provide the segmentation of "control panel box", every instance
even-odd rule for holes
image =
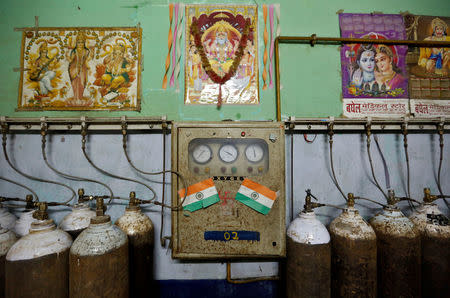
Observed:
[[[172,257],[179,259],[218,259],[241,258],[272,258],[285,257],[285,139],[283,122],[184,122],[172,124],[172,169],[181,174],[187,187],[187,192],[180,179],[173,175],[172,192],[172,207],[181,204],[184,196],[183,208],[172,211],[172,232],[173,238]]]

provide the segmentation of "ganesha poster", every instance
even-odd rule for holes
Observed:
[[[411,113],[418,117],[429,117],[450,116],[450,48],[434,47],[436,48],[416,47],[411,47],[408,52],[407,57],[407,63],[409,70],[409,74],[411,106]],[[412,40],[427,41],[442,41],[450,42],[450,17],[410,15],[405,15],[404,19],[408,39]]]
[[[186,5],[185,10],[186,14],[185,85],[185,104],[192,104],[239,104],[259,104],[258,65],[257,5]]]
[[[32,27],[22,33],[21,74],[19,89],[18,110],[140,110],[140,70],[141,48],[141,30],[135,27],[113,28],[78,28],[40,28],[36,30]]]
[[[345,44],[341,49],[341,59],[343,106],[344,117],[362,117],[371,116],[376,117],[403,116],[409,112],[408,101],[408,79],[405,60],[407,46],[402,46],[378,44]],[[389,39],[397,39],[404,40],[406,36],[402,15],[353,14],[341,13],[339,17],[341,36],[345,38],[357,38],[378,40]]]

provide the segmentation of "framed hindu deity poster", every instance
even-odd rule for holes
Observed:
[[[405,60],[407,46],[402,46],[378,44],[345,44],[341,49],[342,92],[343,96],[343,115],[347,117],[396,117],[403,116],[409,113],[408,96],[408,79]],[[402,15],[372,14],[357,14],[341,13],[339,17],[341,36],[346,38],[381,39],[398,39],[402,40],[406,38],[404,23]]]
[[[407,55],[407,61],[409,72],[411,113],[416,117],[431,117],[450,116],[450,48],[422,48],[410,48]],[[405,15],[404,19],[407,31],[408,39],[413,40],[446,41],[450,42],[450,17],[423,16],[411,15]]]
[[[136,27],[110,28],[65,27],[63,28],[40,28],[36,31],[32,27],[22,33],[21,72],[19,89],[18,106],[18,111],[29,110],[140,110],[141,36],[141,29]]]
[[[259,104],[258,65],[257,5],[186,5],[185,11],[186,15],[185,84],[185,104],[233,104]]]

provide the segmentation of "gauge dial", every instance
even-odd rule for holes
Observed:
[[[227,163],[231,163],[235,161],[236,160],[238,156],[238,152],[237,148],[234,145],[228,144],[224,145],[219,149],[219,156],[222,161]]]
[[[200,164],[204,164],[211,160],[212,156],[212,152],[209,146],[205,145],[197,145],[194,149],[192,153],[193,158],[195,162]]]
[[[264,151],[261,145],[257,144],[249,144],[245,150],[245,155],[247,159],[251,162],[255,163],[260,161],[263,159],[264,155]]]

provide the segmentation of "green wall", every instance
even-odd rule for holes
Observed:
[[[68,1],[64,0],[2,0],[0,6],[0,60],[3,70],[0,74],[0,115],[19,117],[56,116],[116,116],[124,114],[128,116],[148,116],[165,115],[172,120],[203,120],[207,121],[228,119],[241,120],[260,120],[275,119],[275,89],[262,90],[261,69],[260,74],[260,104],[252,106],[224,106],[219,110],[214,106],[184,106],[184,94],[171,89],[162,90],[163,65],[167,52],[168,14],[168,1],[156,0],[147,1],[93,0]],[[39,16],[39,25],[43,27],[84,26],[135,26],[139,21],[143,30],[144,71],[142,73],[142,91],[141,112],[16,112],[18,88],[20,74],[12,69],[20,65],[21,32],[15,32],[14,27],[33,27],[35,15]],[[335,46],[316,46],[312,48],[308,45],[281,45],[280,53],[282,116],[313,117],[340,116],[341,112],[341,102],[339,48]],[[397,13],[404,11],[419,14],[450,16],[450,0],[430,0],[426,1],[396,0],[360,1],[344,0],[340,1],[306,0],[278,0],[278,2],[258,1],[246,1],[241,3],[258,4],[259,14],[259,56],[261,68],[263,47],[262,34],[263,27],[262,4],[281,3],[281,35],[310,35],[315,32],[318,36],[339,36],[337,11],[342,9],[346,12],[367,12],[380,11],[384,13]],[[187,3],[238,3],[241,1],[188,1]],[[184,76],[180,74],[180,90],[184,90]]]

